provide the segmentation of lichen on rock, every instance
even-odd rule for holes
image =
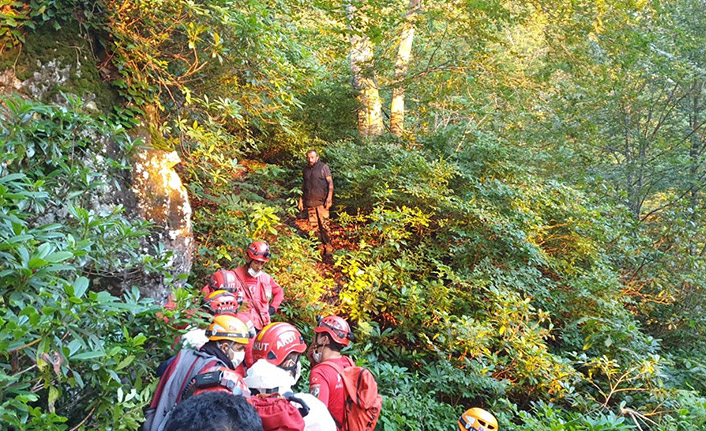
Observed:
[[[8,94],[20,91],[22,87],[22,82],[15,75],[14,71],[12,69],[8,69],[4,71],[0,71],[0,94]]]
[[[119,100],[117,93],[108,82],[103,81],[98,71],[96,57],[91,40],[80,32],[77,24],[68,23],[58,31],[44,26],[28,34],[21,50],[14,51],[8,54],[12,61],[8,60],[0,62],[0,93],[16,91],[34,99],[52,103],[66,103],[63,94],[72,95],[82,99],[84,103],[93,103],[89,110],[94,107],[107,113]],[[15,79],[9,79],[11,74]]]
[[[194,246],[191,218],[192,212],[187,193],[173,167],[181,161],[176,153],[154,149],[149,131],[150,127],[147,121],[144,127],[131,130],[133,140],[142,139],[143,146],[128,156],[110,133],[102,134],[93,129],[77,129],[75,139],[90,143],[90,148],[77,156],[99,185],[77,199],[82,208],[98,216],[104,216],[117,212],[129,222],[142,224],[146,221],[151,224],[150,233],[139,239],[140,257],[146,261],[134,268],[135,257],[116,255],[110,268],[103,268],[93,275],[97,285],[119,294],[136,285],[143,294],[163,303],[173,288],[185,283],[184,278],[178,276],[190,273]],[[5,59],[0,63],[0,93],[19,93],[22,97],[75,108],[75,103],[69,100],[71,94],[80,98],[80,111],[92,116],[101,112],[108,112],[120,105],[118,96],[109,83],[102,81],[91,41],[82,35],[76,24],[67,24],[58,31],[42,27],[27,35],[26,43],[15,53],[12,61]],[[51,204],[33,221],[37,226],[53,223],[67,223],[72,215],[58,203]],[[167,264],[159,271],[148,270],[149,262],[161,261],[164,256],[169,256]],[[132,169],[115,168],[110,165],[120,159],[124,165],[129,157]]]
[[[181,274],[188,274],[191,270],[194,245],[193,231],[191,218],[192,212],[187,193],[178,175],[172,168],[181,161],[176,153],[145,147],[140,149],[133,157],[132,190],[136,198],[136,210],[141,217],[156,224],[155,233],[147,240],[154,244],[162,244],[167,251],[171,251],[173,257],[170,263],[170,272],[174,276]],[[161,300],[169,294],[167,290],[155,291],[146,285],[142,292]]]

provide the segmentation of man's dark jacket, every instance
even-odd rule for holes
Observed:
[[[328,196],[328,183],[325,178],[332,176],[329,167],[318,160],[314,165],[305,167],[303,171],[303,201],[304,207],[310,208],[324,205]]]

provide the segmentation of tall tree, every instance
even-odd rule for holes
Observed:
[[[421,7],[421,0],[410,0],[407,11],[405,20],[401,34],[394,72],[391,108],[390,125],[391,132],[396,136],[400,137],[404,131],[405,95],[405,86],[402,81],[407,77],[411,55],[411,50],[415,32],[415,20]]]
[[[382,104],[379,92],[374,64],[374,54],[372,41],[366,33],[368,20],[364,12],[360,10],[353,0],[347,0],[346,8],[350,38],[350,62],[352,74],[352,82],[359,101],[358,118],[358,126],[359,134],[366,139],[381,135],[384,130],[382,115]]]

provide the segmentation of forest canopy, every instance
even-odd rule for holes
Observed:
[[[266,240],[274,253],[267,269],[285,289],[286,301],[276,318],[296,324],[309,343],[317,315],[336,313],[347,317],[359,339],[346,352],[375,374],[385,401],[377,430],[447,430],[470,405],[493,411],[503,430],[706,430],[706,100],[706,4],[703,0],[579,1],[293,0],[0,0],[0,423],[12,430],[137,430],[157,382],[156,366],[174,353],[177,330],[156,315],[191,324],[198,318],[182,311],[198,306],[200,288],[214,270],[238,266],[251,240]],[[122,205],[94,207],[131,172],[131,157],[144,146],[178,154],[177,170],[193,208],[194,253],[191,273],[174,277],[172,251],[145,251],[139,240],[155,231],[154,224],[133,220]],[[332,219],[335,253],[322,259],[317,238],[300,230],[297,206],[306,151],[315,148],[330,167],[335,185]],[[160,274],[175,291],[178,308],[163,310],[163,298],[149,298],[141,284],[116,289],[114,281],[128,273]],[[66,73],[45,76],[48,65]]]

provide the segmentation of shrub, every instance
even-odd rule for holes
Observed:
[[[144,268],[146,258],[138,248],[137,238],[150,231],[148,225],[128,222],[120,207],[91,208],[91,201],[102,195],[125,165],[125,160],[108,156],[108,149],[95,144],[103,141],[95,137],[109,136],[120,149],[114,154],[125,154],[132,144],[120,127],[79,113],[76,109],[34,103],[11,97],[0,102],[0,281],[0,418],[11,429],[66,429],[80,424],[118,429],[136,429],[141,416],[141,407],[151,396],[153,362],[148,354],[154,348],[164,349],[170,340],[156,334],[169,334],[163,322],[154,318],[157,307],[149,300],[142,298],[136,287],[116,296],[104,290],[99,277],[132,268]],[[151,261],[153,270],[161,270],[167,257]],[[63,209],[67,213],[65,221],[53,218]]]

